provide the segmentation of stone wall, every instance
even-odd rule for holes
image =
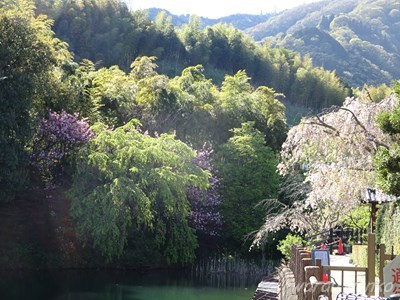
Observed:
[[[278,287],[278,299],[285,300],[298,300],[297,294],[296,293],[295,278],[293,273],[288,266],[281,266],[278,271],[278,276],[279,280]]]

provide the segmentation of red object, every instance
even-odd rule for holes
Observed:
[[[328,274],[322,274],[322,281],[324,282],[328,282]]]
[[[343,245],[342,241],[340,238],[338,245],[338,254],[340,255],[344,254]]]
[[[322,246],[320,248],[323,250],[327,249],[326,248],[325,244],[324,243],[320,245]]]

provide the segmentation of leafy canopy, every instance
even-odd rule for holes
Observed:
[[[25,148],[31,136],[32,122],[31,116],[34,110],[35,105],[49,87],[50,72],[57,62],[63,45],[59,45],[57,40],[53,38],[53,34],[50,29],[50,22],[43,16],[34,17],[32,1],[23,0],[17,1],[6,1],[0,3],[0,127],[0,201],[8,201],[13,199],[15,193],[25,182],[27,159]]]
[[[93,126],[98,135],[90,141],[79,157],[73,186],[70,192],[72,199],[72,214],[78,222],[78,229],[82,234],[91,236],[94,247],[110,260],[120,256],[123,252],[129,234],[134,236],[135,230],[148,230],[155,236],[159,252],[163,255],[168,263],[186,263],[194,260],[194,251],[197,245],[194,230],[188,226],[188,217],[190,210],[186,192],[189,186],[204,188],[208,186],[209,173],[191,163],[196,153],[171,135],[163,134],[157,138],[140,133],[136,127],[137,122],[133,120],[125,125],[114,130],[108,130],[102,125]]]
[[[383,131],[389,134],[395,143],[392,147],[380,147],[375,157],[374,161],[377,172],[377,183],[382,190],[388,193],[396,196],[400,196],[400,150],[398,142],[399,142],[400,126],[400,107],[398,104],[393,111],[387,111],[380,114],[377,118],[377,122]],[[394,88],[397,96],[400,96],[400,82],[394,83]]]
[[[265,140],[263,134],[254,127],[254,122],[247,122],[242,124],[242,127],[233,129],[233,136],[222,146],[218,153],[218,162],[217,166],[222,178],[221,188],[223,197],[222,206],[221,204],[225,226],[223,233],[227,243],[234,246],[238,249],[241,247],[248,248],[242,244],[247,235],[260,227],[263,221],[264,213],[260,208],[255,206],[261,201],[267,199],[275,198],[279,180],[278,174],[275,172],[278,161],[276,155],[270,148],[265,146]]]

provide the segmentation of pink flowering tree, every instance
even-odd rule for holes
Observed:
[[[221,199],[219,191],[219,179],[215,176],[211,158],[213,151],[211,147],[205,147],[200,151],[198,152],[197,157],[192,161],[195,165],[211,173],[209,180],[209,188],[205,191],[195,187],[189,187],[187,194],[192,210],[189,216],[190,225],[197,231],[199,237],[215,237],[219,235],[222,224],[222,216],[219,210],[221,202]]]
[[[52,181],[63,173],[65,167],[69,162],[70,159],[77,148],[87,143],[94,135],[85,119],[79,119],[78,114],[70,114],[63,111],[61,113],[53,112],[49,112],[47,118],[43,118],[40,123],[38,130],[34,136],[32,145],[31,164],[39,173],[44,181]]]

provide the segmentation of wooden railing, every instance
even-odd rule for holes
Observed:
[[[368,268],[364,267],[343,266],[322,266],[323,271],[340,271],[341,273],[341,285],[340,285],[342,295],[344,292],[344,272],[354,272],[355,277],[354,286],[354,294],[358,294],[358,273],[362,272],[365,273],[365,288],[364,292],[368,290],[368,282],[367,278],[368,274]]]
[[[304,247],[292,246],[292,257],[290,263],[290,267],[294,275],[296,283],[296,289],[299,300],[305,300],[314,299],[313,292],[311,297],[310,294],[305,291],[310,288],[312,290],[324,288],[324,293],[331,299],[332,292],[331,287],[333,282],[322,282],[322,274],[326,271],[337,271],[341,272],[341,291],[343,294],[344,282],[344,272],[354,272],[355,279],[354,288],[354,293],[357,294],[358,288],[357,275],[362,272],[365,273],[365,293],[372,296],[375,295],[375,252],[376,238],[375,234],[371,233],[368,236],[368,267],[338,266],[321,266],[321,261],[318,259],[315,260],[315,264],[313,267],[313,262],[308,251]],[[385,256],[381,259],[388,259],[388,256]],[[309,279],[313,276],[311,283]]]
[[[315,259],[314,265],[309,251],[304,247],[292,246],[292,254],[289,266],[293,274],[295,281],[295,287],[298,300],[311,300],[318,299],[319,296],[324,295],[327,299],[332,299],[332,281],[326,282],[322,281],[322,274],[329,272],[341,272],[341,294],[350,297],[349,299],[355,295],[360,298],[362,295],[357,295],[359,291],[358,278],[359,273],[365,273],[365,293],[369,299],[380,299],[375,297],[375,265],[377,252],[379,252],[379,288],[380,286],[379,294],[382,298],[384,289],[383,274],[383,269],[386,260],[390,260],[394,258],[393,249],[391,254],[385,254],[385,245],[379,245],[379,251],[377,251],[376,238],[375,233],[368,233],[368,244],[367,267],[341,266],[321,266],[321,260]],[[344,294],[345,272],[350,272],[354,273],[354,285],[350,294]],[[397,297],[387,298],[388,299],[400,299],[400,295],[394,295]]]
[[[317,265],[315,266],[312,265],[312,260],[309,252],[304,248],[296,246],[292,246],[292,254],[290,264],[290,268],[294,274],[296,290],[298,300],[317,300],[321,295],[325,295],[328,299],[332,299],[332,286],[331,282],[322,282],[322,275],[321,260],[317,259]]]

